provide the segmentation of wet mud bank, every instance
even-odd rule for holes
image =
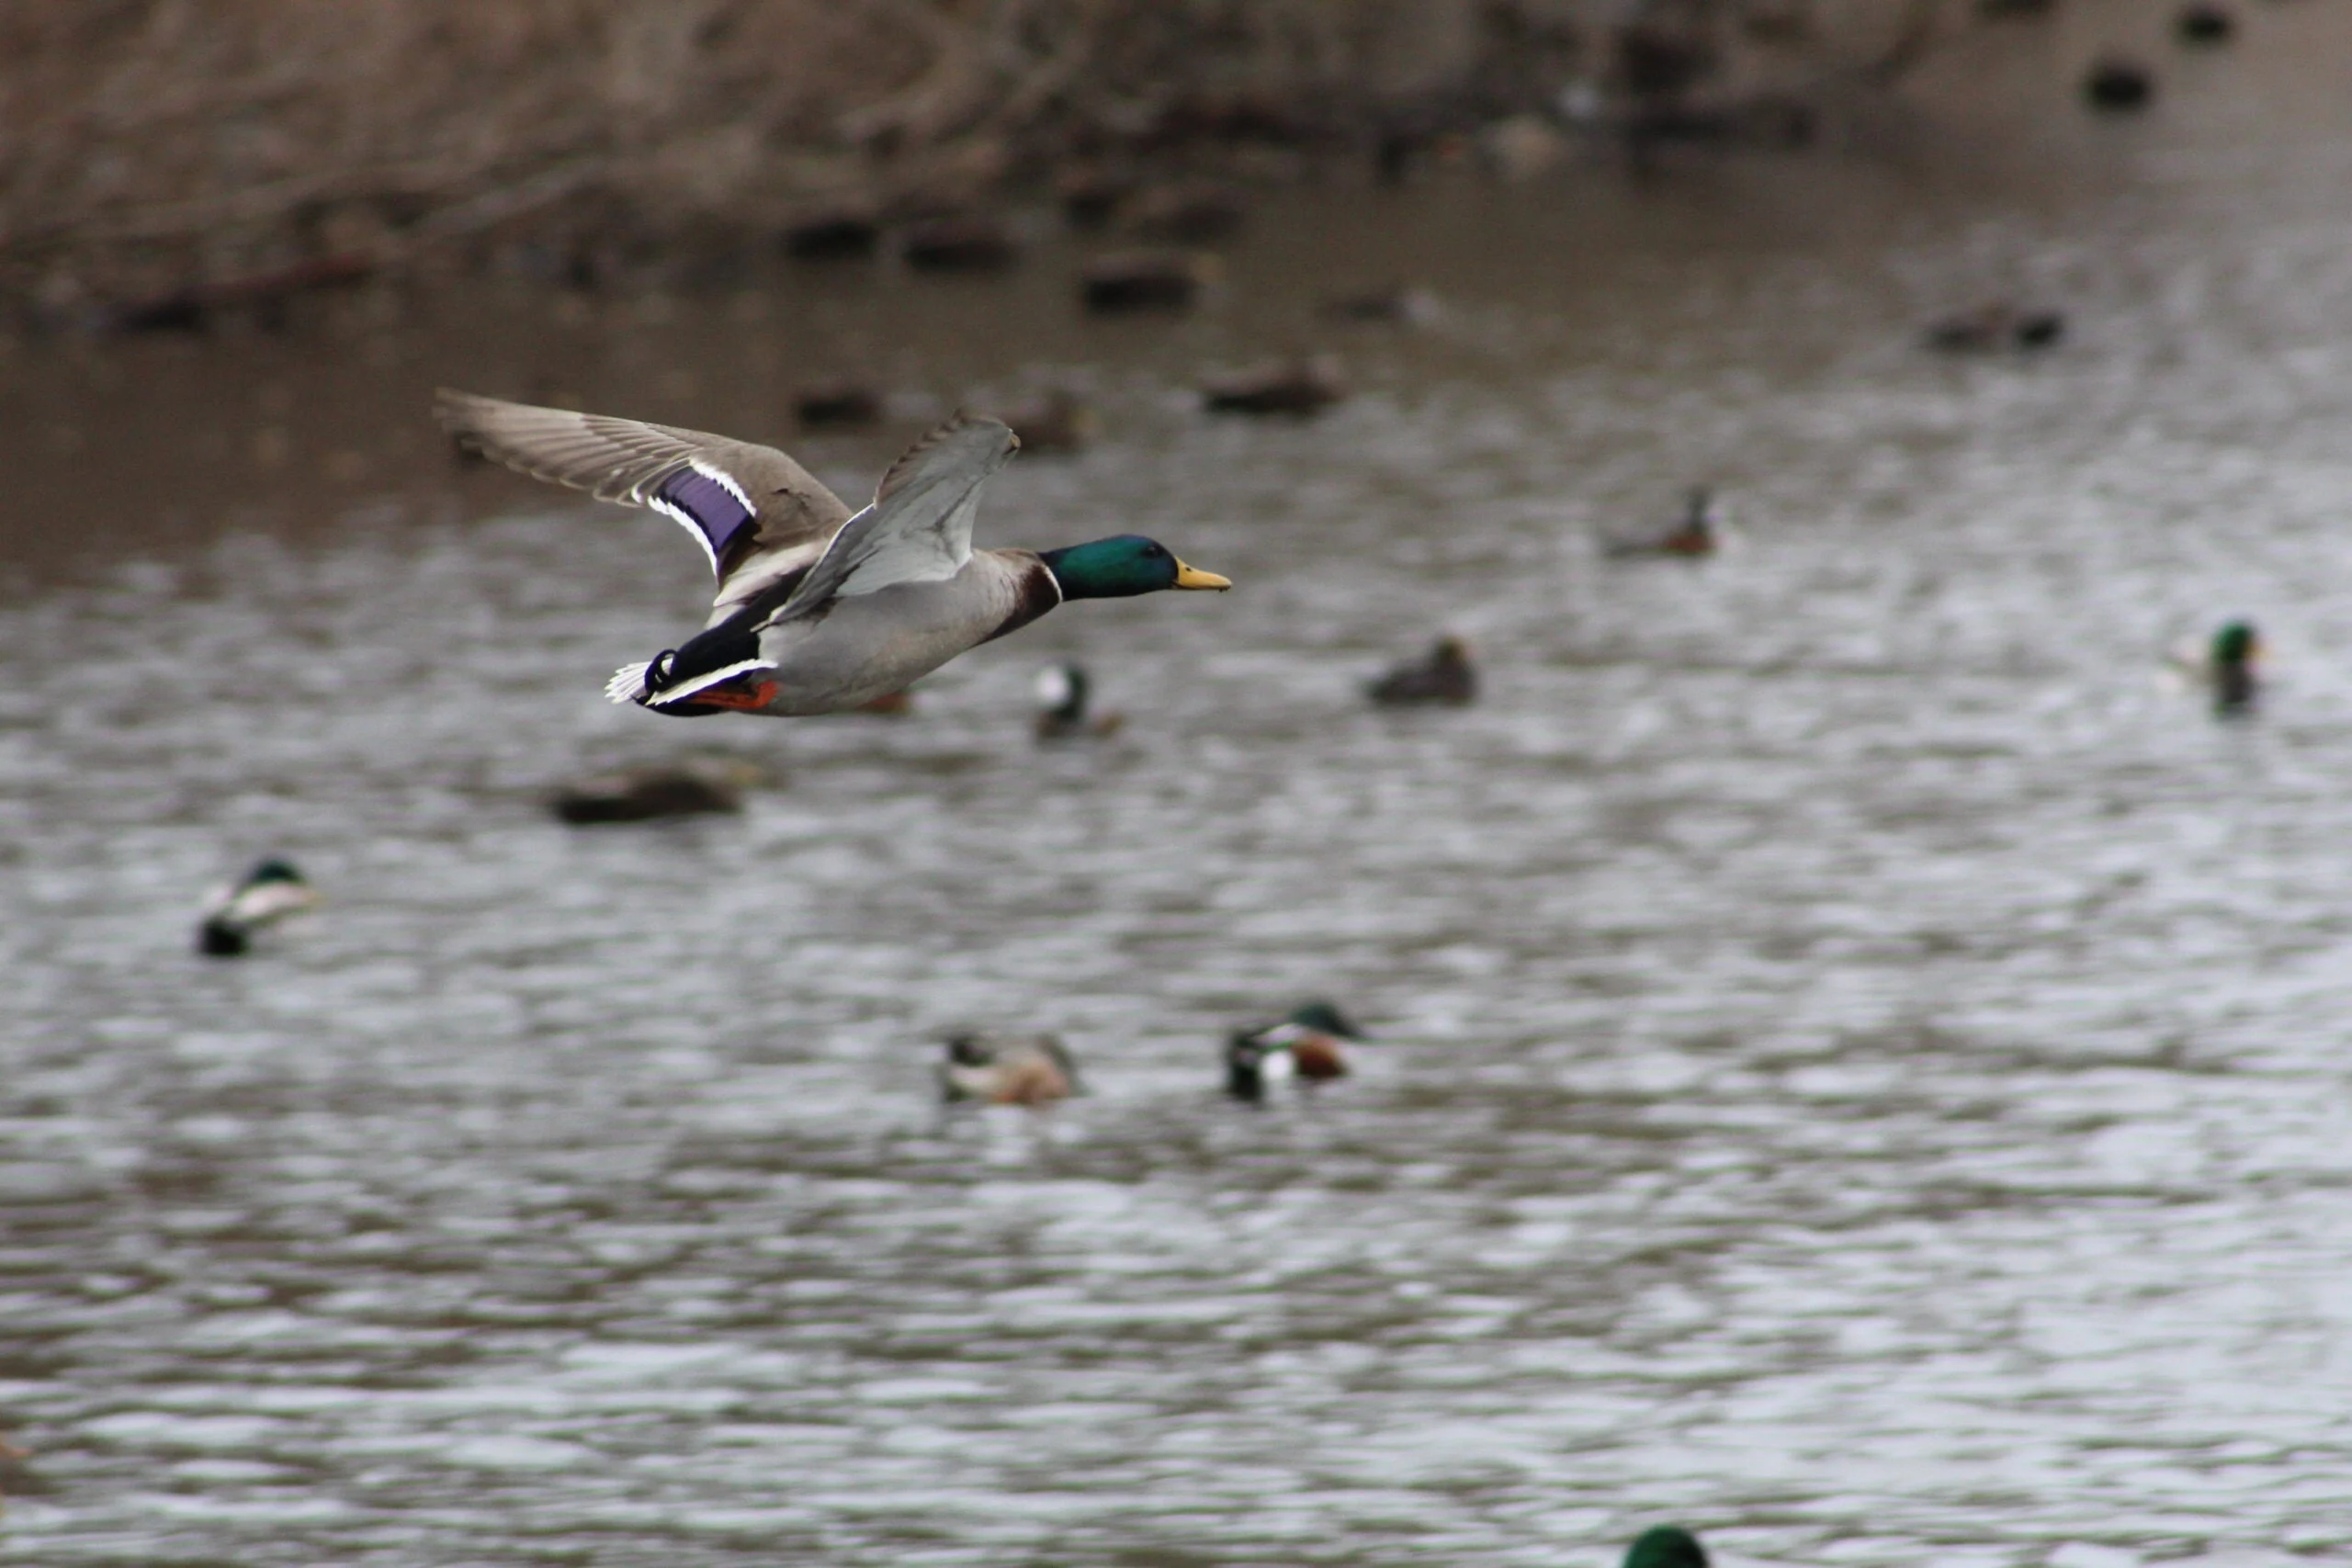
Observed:
[[[224,314],[274,315],[301,297],[386,276],[433,279],[492,271],[580,288],[728,287],[777,253],[810,259],[893,253],[944,270],[1001,265],[1023,239],[1008,209],[1053,204],[1079,226],[1182,242],[1216,237],[1234,189],[1409,180],[1431,164],[1469,159],[1510,178],[1543,174],[1596,138],[1642,159],[1673,144],[1804,146],[1848,113],[1853,95],[1882,91],[1991,24],[1968,11],[1879,0],[1657,0],[1632,8],[1584,0],[1166,6],[1152,0],[1029,0],[992,6],[816,3],[812,0],[535,0],[487,8],[455,0],[367,0],[322,10],[278,0],[127,4],[40,8],[0,25],[0,114],[19,153],[0,179],[0,294],[9,318],[34,330],[201,331]]]

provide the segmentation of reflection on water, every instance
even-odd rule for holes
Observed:
[[[693,624],[699,563],[670,527],[439,470],[418,389],[438,377],[522,393],[537,325],[417,334],[379,378],[314,342],[138,346],[40,393],[56,423],[120,416],[190,467],[175,500],[151,468],[104,472],[0,614],[6,877],[6,1424],[37,1450],[6,1528],[27,1562],[1600,1562],[1640,1523],[1682,1517],[1738,1562],[2282,1562],[2352,1551],[2352,1226],[2343,1020],[2352,1011],[2352,625],[2342,613],[2352,367],[2339,141],[2255,161],[2159,132],[2133,184],[2023,210],[1910,206],[1885,173],[1743,165],[1569,212],[1532,192],[1324,197],[1239,254],[1228,306],[1170,330],[1080,323],[1043,268],[998,296],[836,283],[811,321],[776,303],[776,342],[852,344],[946,396],[1053,365],[1092,380],[1110,435],[1080,457],[1018,462],[990,489],[988,538],[1046,546],[1136,525],[1241,584],[1225,600],[1079,604],[928,682],[915,719],[672,726],[600,702],[603,675]],[[1194,367],[1263,341],[1376,232],[1448,302],[1427,332],[1346,340],[1361,395],[1308,425],[1208,424],[1182,390]],[[601,404],[757,432],[796,370],[745,351],[737,302],[681,305],[662,333],[570,338]],[[580,831],[542,808],[556,779],[701,742],[784,773],[740,818]],[[1331,1092],[1251,1111],[1216,1092],[1225,1024],[1328,991],[1377,1032]],[[967,1023],[1064,1033],[1093,1092],[1048,1112],[941,1111],[929,1077],[940,1031]],[[273,384],[296,451],[413,440],[410,499],[359,511],[203,445]],[[2075,340],[2030,366],[1922,356],[1912,330],[2003,267],[2071,306]],[[265,850],[296,857],[330,904],[274,953],[225,965],[189,952],[194,900]],[[2279,649],[2269,711],[2229,725],[2154,680],[2164,647],[2243,612]],[[1374,713],[1361,679],[1451,627],[1485,658],[1486,698],[1466,711]],[[1742,538],[1707,563],[1605,559],[1597,535],[1665,515],[1699,479],[1732,499]],[[1035,668],[1081,656],[1128,724],[1099,746],[1038,749],[1026,722]],[[809,448],[842,486],[869,483],[890,438]],[[28,484],[53,502],[70,482],[46,448]],[[700,380],[635,389],[656,359]]]

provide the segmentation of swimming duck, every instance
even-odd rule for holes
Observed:
[[[320,896],[291,863],[277,857],[260,861],[242,882],[218,890],[207,903],[198,937],[198,951],[207,956],[226,957],[242,955],[248,951],[253,934],[317,906]]]
[[[1415,325],[1430,323],[1442,313],[1435,296],[1424,288],[1395,285],[1326,297],[1318,308],[1319,313],[1329,319],[1351,322]]]
[[[2030,351],[2052,347],[2064,340],[2066,318],[2058,310],[1996,301],[1950,315],[1932,323],[1925,335],[1928,347],[1948,354],[1984,354],[2008,348]]]
[[[1103,228],[1137,188],[1135,175],[1121,169],[1099,165],[1086,165],[1069,170],[1057,180],[1056,192],[1070,226],[1087,231]]]
[[[2235,34],[2235,21],[2231,13],[2221,6],[2202,0],[2194,0],[2177,14],[2175,19],[2175,33],[2179,41],[2188,45],[2215,45],[2228,42]]]
[[[1158,187],[1142,192],[1134,201],[1129,225],[1138,234],[1152,241],[1189,244],[1212,243],[1228,238],[1243,226],[1247,209],[1236,192],[1215,184],[1194,183]]]
[[[868,259],[876,253],[881,236],[881,224],[874,210],[862,207],[852,206],[805,214],[784,228],[781,243],[786,254],[797,260],[819,261]]]
[[[1208,412],[1306,417],[1344,398],[1347,390],[1336,361],[1327,355],[1271,362],[1206,379],[1202,386],[1204,405]]]
[[[1293,1076],[1304,1081],[1324,1081],[1345,1076],[1348,1070],[1340,1041],[1364,1039],[1363,1034],[1330,1001],[1318,999],[1301,1004],[1281,1021],[1247,1027],[1231,1032],[1225,1052],[1227,1092],[1239,1100],[1261,1100],[1269,1084]]]
[[[854,379],[840,378],[806,384],[793,393],[793,406],[797,422],[806,430],[860,428],[880,422],[884,410],[883,397],[871,386]]]
[[[1124,722],[1124,715],[1114,713],[1089,716],[1091,680],[1083,666],[1068,661],[1048,667],[1040,672],[1035,687],[1038,710],[1034,726],[1039,741],[1102,738],[1115,732]]]
[[[1712,491],[1701,485],[1687,491],[1683,515],[1665,531],[1644,537],[1625,537],[1608,541],[1605,553],[1614,557],[1665,556],[1692,558],[1714,554],[1722,542]]]
[[[2154,95],[2154,79],[2150,70],[2133,60],[2108,55],[2093,62],[2083,78],[2082,90],[2086,104],[2095,111],[2108,113],[2135,112],[2145,108]]]
[[[1215,256],[1179,250],[1150,250],[1115,251],[1087,262],[1080,278],[1080,299],[1087,310],[1102,314],[1140,312],[1150,310],[1180,312],[1192,309],[1203,292],[1221,277],[1221,265]]]
[[[1068,389],[1056,388],[1035,399],[995,411],[1018,436],[1023,451],[1034,454],[1075,452],[1089,445],[1099,432],[1101,421],[1093,407]]]
[[[1464,640],[1451,634],[1440,637],[1425,659],[1401,663],[1366,686],[1371,701],[1380,705],[1467,705],[1476,700],[1478,678]]]
[[[1038,1104],[1064,1099],[1080,1090],[1073,1060],[1057,1035],[1046,1032],[1017,1036],[1000,1036],[980,1032],[963,1032],[946,1041],[946,1058],[937,1070],[945,1100],[978,1100],[994,1104]]]
[[[903,237],[901,258],[910,268],[936,272],[999,272],[1012,265],[1020,256],[1019,243],[1002,222],[982,215],[940,216],[914,224]]]
[[[1069,599],[1131,596],[1168,590],[1227,590],[1228,579],[1187,566],[1162,544],[1136,535],[1116,536],[1055,550],[972,549],[970,536],[982,483],[1019,449],[1013,432],[996,421],[960,416],[929,434],[888,468],[870,505],[856,514],[784,452],[717,435],[571,411],[531,407],[443,389],[437,403],[443,423],[509,467],[613,501],[650,507],[677,520],[705,550],[718,578],[715,602],[702,633],[645,662],[623,667],[606,686],[608,699],[681,717],[732,711],[793,716],[845,711],[899,690],[972,648],[1025,626]]]
[[[766,782],[764,771],[746,761],[729,758],[691,758],[677,763],[632,767],[586,777],[559,787],[549,805],[562,821],[579,825],[651,820],[689,815],[740,812],[744,789]]]
[[[1645,1531],[1630,1544],[1623,1561],[1623,1568],[1709,1568],[1709,1556],[1692,1531],[1677,1526],[1657,1526]]]
[[[2226,715],[2250,712],[2257,701],[2260,689],[2260,666],[2265,649],[2256,628],[2248,621],[2235,619],[2221,626],[2203,651],[2175,652],[2171,661],[2185,677],[2211,690],[2215,711]]]

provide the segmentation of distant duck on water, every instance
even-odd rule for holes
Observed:
[[[2247,620],[2233,620],[2220,627],[2202,652],[2175,653],[2172,662],[2184,676],[2211,692],[2215,711],[2228,716],[2251,712],[2259,698],[2264,646],[2256,628]]]
[[[1201,387],[1204,406],[1210,412],[1306,417],[1344,399],[1348,390],[1337,361],[1327,355],[1270,361],[1204,379]]]
[[[1628,1546],[1621,1568],[1709,1568],[1709,1555],[1693,1532],[1678,1526],[1657,1526],[1645,1531]]]
[[[766,771],[742,759],[697,757],[668,764],[639,765],[592,775],[560,785],[549,801],[550,808],[560,820],[576,825],[635,822],[741,810],[744,790],[770,782]]]
[[[1466,643],[1459,637],[1450,634],[1440,637],[1425,658],[1397,665],[1367,686],[1367,694],[1374,704],[1382,705],[1465,705],[1476,700],[1478,677]]]
[[[2054,347],[2064,340],[2066,321],[2062,312],[2050,309],[2023,307],[1997,300],[1948,316],[1931,324],[1924,336],[1927,346],[1938,352],[1954,355],[1978,355],[2007,350],[2029,352]]]
[[[1714,555],[1723,543],[1723,530],[1713,492],[1708,486],[1693,486],[1686,492],[1683,512],[1677,521],[1663,530],[1645,536],[1615,537],[1605,542],[1605,553],[1613,557],[1662,557],[1695,558]]]
[[[1094,440],[1101,429],[1101,420],[1095,409],[1068,389],[1056,388],[1032,400],[996,411],[1001,421],[1014,431],[1026,453],[1069,453],[1081,450]]]
[[[1291,1078],[1317,1083],[1346,1076],[1349,1069],[1340,1042],[1363,1040],[1365,1035],[1329,1001],[1319,999],[1301,1004],[1281,1021],[1243,1027],[1230,1033],[1225,1051],[1227,1093],[1248,1101],[1262,1099],[1270,1085]]]
[[[277,857],[261,861],[243,881],[217,891],[207,905],[198,935],[198,950],[209,957],[233,957],[248,953],[254,934],[318,906],[319,894],[290,862]]]
[[[1123,714],[1090,715],[1091,680],[1084,667],[1068,660],[1041,670],[1035,686],[1037,707],[1035,728],[1037,739],[1046,741],[1104,738],[1115,732],[1125,721]]]
[[[1011,1036],[968,1031],[950,1037],[938,1072],[944,1100],[951,1101],[977,1101],[993,1104],[1039,1104],[1065,1099],[1079,1091],[1078,1075],[1072,1058],[1057,1036],[1048,1032]]]

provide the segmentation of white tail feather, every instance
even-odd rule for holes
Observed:
[[[649,661],[625,665],[619,668],[607,683],[605,691],[609,702],[619,705],[641,702],[648,694],[645,678],[650,665]]]

